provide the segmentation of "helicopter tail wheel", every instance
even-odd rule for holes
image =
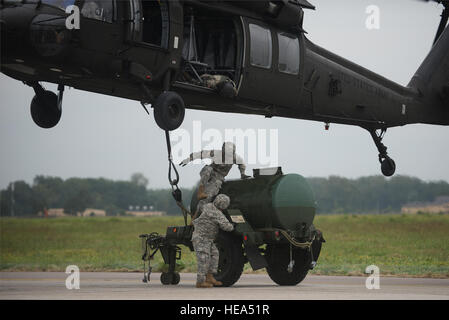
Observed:
[[[380,130],[380,132],[375,131],[377,130],[372,130],[368,129],[374,141],[379,152],[379,161],[381,164],[381,170],[384,176],[390,177],[390,176],[394,175],[396,169],[396,165],[393,159],[390,158],[387,153],[387,148],[382,142],[383,139],[386,132],[386,128]]]
[[[30,108],[31,114],[33,120],[39,127],[44,128],[51,128],[57,125],[61,117],[62,112],[59,101],[58,96],[54,93],[47,90],[43,90],[34,96],[31,102]]]
[[[387,156],[382,160],[381,161],[381,170],[384,176],[390,177],[391,176],[395,173],[396,167],[394,160]]]
[[[171,131],[177,129],[182,123],[184,119],[185,113],[185,107],[184,103],[182,99],[177,93],[170,91],[165,92],[161,93],[154,104],[154,114],[155,120],[158,126],[165,131]]]

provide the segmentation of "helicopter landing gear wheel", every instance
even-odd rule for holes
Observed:
[[[62,102],[64,87],[63,85],[58,85],[59,96],[52,92],[44,89],[40,84],[36,82],[28,85],[32,86],[35,92],[35,95],[32,100],[30,106],[30,112],[33,120],[39,127],[47,129],[56,126],[60,120],[62,112]]]
[[[155,120],[158,126],[165,131],[171,131],[177,129],[182,123],[184,119],[185,113],[185,107],[184,103],[182,99],[177,93],[170,91],[165,92],[161,93],[154,103],[154,114]]]
[[[30,110],[32,118],[36,125],[42,128],[51,128],[57,125],[61,117],[62,112],[58,105],[58,98],[56,94],[50,91],[45,90],[35,95],[31,101]]]
[[[394,160],[389,157],[384,158],[386,159],[381,160],[381,170],[384,176],[389,177],[395,174],[396,166]]]
[[[368,129],[374,141],[379,152],[379,161],[381,165],[381,170],[384,176],[390,177],[390,176],[394,175],[396,169],[396,165],[393,159],[389,157],[387,152],[387,148],[382,142],[387,129],[383,127],[379,133],[373,129]]]
[[[180,276],[178,272],[162,272],[161,277],[160,275],[160,280],[163,285],[177,285],[180,281]]]

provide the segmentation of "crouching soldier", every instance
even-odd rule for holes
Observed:
[[[209,288],[215,286],[220,286],[223,284],[214,278],[213,274],[217,273],[219,257],[219,252],[214,242],[220,228],[226,231],[231,231],[234,229],[233,224],[229,222],[225,215],[220,211],[227,208],[230,203],[229,197],[223,194],[218,194],[212,203],[208,203],[204,205],[202,213],[197,219],[193,220],[194,230],[192,236],[192,241],[197,259],[197,266],[198,267],[196,288]]]

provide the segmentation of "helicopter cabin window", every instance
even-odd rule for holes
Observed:
[[[296,75],[299,73],[300,59],[300,54],[299,41],[297,37],[286,33],[278,33],[279,52],[279,56],[278,67],[280,72]]]
[[[249,24],[250,38],[250,61],[251,65],[268,69],[271,68],[272,58],[272,44],[271,31],[258,25],[254,24]]]
[[[169,24],[168,9],[166,1],[154,0],[148,0],[146,1],[142,1],[142,13],[143,17],[142,22],[142,42],[157,46],[166,48],[168,45],[168,34]]]
[[[85,0],[81,9],[81,14],[83,17],[97,20],[105,22],[112,23],[113,21],[113,0]]]

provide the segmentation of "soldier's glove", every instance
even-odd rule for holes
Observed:
[[[181,162],[178,164],[183,167],[185,166],[190,162],[190,158],[187,158],[185,159]]]
[[[206,199],[208,197],[207,194],[206,194],[202,192],[198,192],[197,195],[197,199],[200,200]]]
[[[197,195],[197,199],[200,200],[205,199],[209,196],[204,192],[204,187],[201,183],[200,186],[198,188]]]
[[[241,179],[247,179],[251,177],[245,174],[242,174],[241,177]]]

